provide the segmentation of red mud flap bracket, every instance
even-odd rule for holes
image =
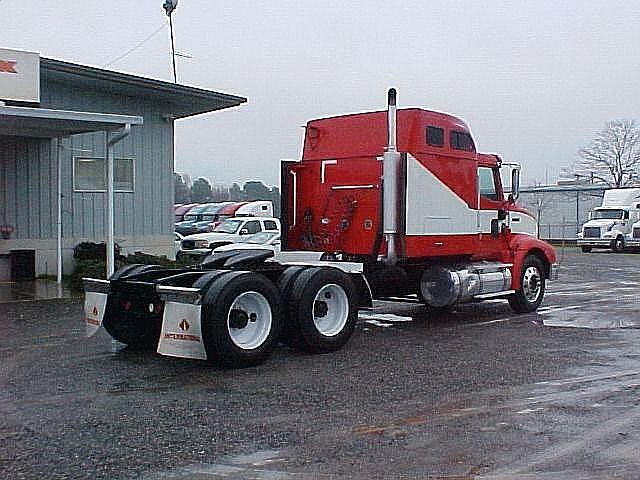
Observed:
[[[164,311],[160,337],[156,353],[167,356],[206,360],[207,357],[202,337],[201,320],[201,290],[197,288],[178,287],[158,285],[155,290],[164,302]]]

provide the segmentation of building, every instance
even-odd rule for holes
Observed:
[[[588,220],[590,212],[596,207],[601,205],[604,193],[608,186],[599,184],[560,184],[558,185],[547,185],[521,188],[518,202],[536,217],[539,227],[539,234],[542,239],[555,241],[570,240],[575,241],[583,223]]]
[[[0,266],[0,280],[14,279],[31,270],[37,275],[57,275],[59,255],[66,273],[72,266],[73,248],[82,241],[106,241],[112,224],[115,241],[127,252],[140,251],[160,255],[171,255],[174,247],[173,214],[174,122],[179,119],[239,105],[247,100],[241,97],[40,57],[36,54],[0,49],[0,124]],[[110,209],[109,186],[113,185],[113,201]],[[109,167],[112,163],[113,184],[109,182]],[[19,256],[20,269],[15,268]]]

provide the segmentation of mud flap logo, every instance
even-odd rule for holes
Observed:
[[[185,358],[199,359],[206,360],[207,358],[201,332],[201,306],[198,305],[167,301],[165,305],[160,339],[157,350],[157,353],[164,355]]]
[[[86,292],[85,297],[85,302],[84,306],[86,330],[86,336],[89,337],[93,336],[98,330],[102,324],[107,301],[107,294],[94,292]]]

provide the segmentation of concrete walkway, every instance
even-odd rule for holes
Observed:
[[[32,301],[67,298],[78,298],[83,295],[78,292],[74,292],[58,284],[54,281],[39,279],[38,280],[21,282],[0,282],[0,303]]]

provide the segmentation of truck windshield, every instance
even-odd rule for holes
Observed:
[[[242,223],[242,220],[238,220],[228,219],[216,227],[215,227],[213,231],[216,232],[228,233],[231,234],[236,233]]]
[[[618,209],[601,209],[596,211],[595,209],[593,219],[622,219],[624,210]]]

